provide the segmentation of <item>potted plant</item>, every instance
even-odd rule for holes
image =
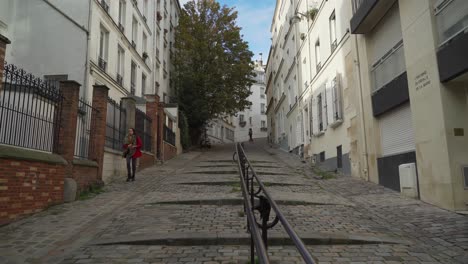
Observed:
[[[315,18],[318,12],[318,9],[317,8],[313,8],[309,10],[308,9],[307,15],[309,18],[309,19],[313,21]]]

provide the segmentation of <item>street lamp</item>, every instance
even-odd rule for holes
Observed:
[[[308,16],[307,15],[300,12],[296,12],[296,13],[290,20],[290,24],[294,24],[300,22],[304,17],[308,19]]]

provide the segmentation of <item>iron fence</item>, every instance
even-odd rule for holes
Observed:
[[[135,128],[137,132],[137,134],[139,134],[142,141],[142,150],[150,152],[152,151],[151,138],[151,133],[152,119],[142,111],[137,108],[136,107],[135,116]]]
[[[175,137],[175,132],[173,132],[170,128],[165,125],[164,126],[164,138],[163,136],[164,141],[174,146],[175,146],[175,141],[176,135]]]
[[[40,79],[13,65],[4,63],[4,77],[3,84],[0,93],[0,143],[49,152],[57,152],[59,136],[60,122],[60,117],[62,108],[63,96],[57,87]]]
[[[270,263],[267,252],[268,246],[268,230],[280,223],[283,227],[290,238],[301,255],[305,263],[310,264],[315,264],[314,260],[301,239],[294,230],[280,210],[278,206],[266,189],[264,184],[257,176],[255,171],[246,155],[242,144],[237,142],[233,159],[237,163],[240,175],[240,180],[244,204],[244,209],[247,219],[247,228],[251,235],[251,250],[250,248],[251,258],[250,263],[257,263],[255,260],[255,251],[257,254],[259,263]],[[275,213],[275,217],[273,221],[269,222],[271,210]],[[254,210],[259,212],[261,223],[257,222],[257,217]]]
[[[86,159],[90,159],[90,154],[94,152],[94,145],[90,144],[91,136],[91,129],[93,120],[92,117],[93,116],[100,112],[91,106],[91,104],[80,98],[79,100],[77,120],[77,130],[75,142],[75,147],[74,156],[78,158]]]
[[[122,150],[124,138],[125,138],[127,128],[126,127],[126,109],[124,108],[118,103],[112,99],[108,98],[107,106],[106,123],[106,135],[105,146],[117,150]]]

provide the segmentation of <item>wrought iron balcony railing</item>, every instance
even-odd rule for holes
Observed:
[[[98,61],[98,65],[100,69],[101,68],[104,71],[106,71],[107,63],[102,57],[99,57]]]

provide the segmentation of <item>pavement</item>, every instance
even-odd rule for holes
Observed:
[[[124,178],[105,187],[105,192],[91,199],[55,206],[35,215],[0,228],[0,263],[245,263],[249,261],[250,238],[246,230],[246,221],[243,210],[237,167],[232,161],[234,145],[214,146],[209,150],[185,153],[166,163],[143,170],[138,174],[135,182],[126,183]],[[290,154],[268,146],[260,139],[252,143],[245,142],[246,152],[256,171],[290,223],[302,239],[318,263],[468,263],[468,217],[444,210],[417,200],[401,197],[398,193],[378,185],[349,177],[341,176],[323,180],[314,175],[311,166]],[[272,263],[302,263],[300,256],[279,223],[269,233],[269,255]]]

